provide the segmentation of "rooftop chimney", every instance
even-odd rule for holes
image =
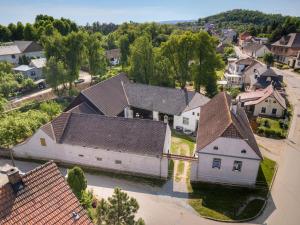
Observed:
[[[23,185],[22,178],[20,174],[18,169],[14,167],[10,168],[12,169],[9,169],[6,173],[8,180],[12,187],[15,193],[22,189],[23,189],[24,186]]]

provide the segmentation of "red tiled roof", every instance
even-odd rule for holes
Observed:
[[[83,225],[92,224],[91,221],[63,177],[54,162],[49,162],[29,172],[22,176],[24,188],[16,192],[14,192],[10,183],[5,184],[4,186],[0,187],[0,225],[16,225],[33,224],[37,225],[42,224],[72,224]],[[73,216],[73,212],[78,213],[79,217],[76,221]]]

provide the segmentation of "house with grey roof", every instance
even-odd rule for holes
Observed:
[[[23,56],[25,56],[29,58],[38,58],[43,57],[43,49],[41,45],[33,41],[13,41],[15,42],[4,43],[0,45],[0,61],[5,61],[9,62],[13,64],[18,64],[19,62],[19,58]]]
[[[260,163],[263,158],[255,139],[246,114],[240,104],[233,106],[231,98],[227,93],[222,92],[217,95],[209,102],[202,107],[199,124],[200,128],[197,133],[197,143],[195,156],[197,157],[197,161],[193,161],[191,167],[191,176],[190,178],[192,182],[206,182],[232,184],[236,185],[253,186],[255,185]]]
[[[266,53],[270,53],[270,52],[269,48],[265,45],[254,42],[252,42],[245,46],[242,51],[247,55],[250,57],[256,58],[260,58],[264,56]]]
[[[43,126],[31,137],[24,142],[14,147],[13,151],[15,156],[25,158],[31,158],[47,160],[53,160],[61,163],[73,165],[75,164],[84,167],[125,173],[163,178],[167,178],[168,170],[168,159],[164,155],[169,153],[171,141],[171,132],[168,124],[158,121],[138,119],[132,119],[120,117],[110,117],[93,113],[93,109],[84,103],[75,107],[72,111],[63,113],[52,121]],[[86,113],[80,113],[82,109]]]
[[[126,74],[122,73],[116,76],[99,83],[82,91],[72,103],[67,107],[66,111],[70,110],[76,106],[84,103],[94,110],[95,113],[110,116],[116,116],[128,118],[133,118],[150,119],[158,121],[163,121],[170,124],[174,129],[178,129],[187,132],[192,132],[196,131],[200,115],[201,106],[208,102],[209,98],[199,93],[182,89],[162,87],[135,83],[129,80]]]

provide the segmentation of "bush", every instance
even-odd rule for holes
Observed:
[[[77,197],[80,200],[82,197],[83,192],[87,187],[87,181],[85,175],[83,171],[80,167],[75,166],[74,168],[68,170],[68,172],[67,181],[73,192]]]

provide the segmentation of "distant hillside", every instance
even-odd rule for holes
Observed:
[[[173,25],[180,23],[192,23],[198,21],[196,20],[171,20],[167,21],[161,21],[157,23],[162,24],[172,24],[170,25],[175,24]]]
[[[270,37],[271,41],[276,40],[282,36],[291,32],[300,32],[300,17],[296,17],[284,16],[280,14],[267,14],[259,11],[239,9],[235,9],[228,11],[224,12],[214,15],[198,19],[198,25],[202,26],[206,23],[211,23],[215,24],[217,28],[231,28],[235,29],[239,32],[248,31],[254,35],[258,35]]]

